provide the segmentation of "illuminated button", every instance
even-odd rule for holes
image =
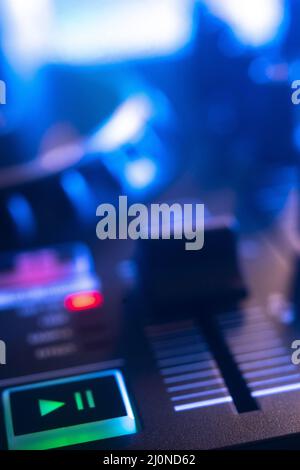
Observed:
[[[116,370],[102,372],[49,381],[7,389],[3,392],[4,414],[9,449],[18,450],[41,450],[73,445],[125,435],[132,434],[137,431],[136,422],[124,381],[122,373]]]
[[[103,304],[103,297],[101,293],[97,291],[88,291],[86,292],[80,292],[71,294],[66,297],[64,303],[66,309],[72,312],[82,311],[99,307]]]

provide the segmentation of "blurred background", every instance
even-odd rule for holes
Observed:
[[[141,419],[141,429],[132,440],[102,444],[133,448],[214,448],[299,433],[299,372],[291,362],[291,343],[300,333],[300,289],[298,183],[300,140],[300,106],[292,103],[292,82],[300,79],[300,0],[0,0],[0,78],[5,84],[5,104],[0,104],[0,306],[8,315],[1,315],[1,336],[7,343],[8,356],[3,388],[29,374],[49,372],[80,366],[124,367],[130,394]],[[102,203],[118,204],[119,195],[128,195],[129,203],[176,202],[204,202],[206,210],[204,250],[186,253],[181,240],[156,241],[98,240],[96,236],[96,208]],[[175,360],[166,381],[150,352],[152,339],[165,359],[174,354]],[[229,336],[256,356],[243,372]],[[67,243],[63,248],[27,255],[27,250]],[[268,338],[280,346],[280,357],[273,357],[273,349],[266,350]],[[209,366],[199,362],[198,351],[208,352]],[[233,321],[230,335],[219,321]],[[192,390],[192,394],[170,396],[171,391]],[[82,242],[91,248],[95,266],[86,247],[68,242]],[[26,255],[11,257],[5,253],[17,250]],[[196,408],[195,412],[176,414],[171,412]],[[6,432],[0,418],[0,436]],[[166,341],[173,352],[162,350]],[[95,315],[80,315],[89,308]],[[177,407],[176,399],[187,401]],[[22,413],[19,419],[27,425]]]
[[[0,78],[6,82],[6,104],[0,106],[0,185],[1,249],[21,248],[87,237],[95,238],[96,208],[101,202],[114,202],[120,194],[127,194],[132,201],[147,202],[170,199],[197,199],[205,202],[212,213],[230,212],[238,219],[242,232],[251,233],[274,225],[293,199],[297,182],[296,169],[300,143],[300,108],[291,103],[291,81],[300,78],[299,22],[300,6],[296,0],[95,0],[2,0],[0,20]]]

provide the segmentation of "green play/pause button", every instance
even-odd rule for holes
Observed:
[[[41,416],[43,416],[47,415],[64,406],[65,404],[65,402],[56,401],[50,400],[39,400],[38,403]]]
[[[127,435],[137,432],[137,425],[126,387],[122,372],[114,369],[51,380],[43,382],[24,385],[5,390],[2,395],[4,406],[4,414],[8,445],[9,449],[22,450],[38,450],[56,448]]]

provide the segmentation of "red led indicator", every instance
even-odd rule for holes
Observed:
[[[87,292],[82,292],[70,294],[65,298],[64,305],[66,309],[72,312],[82,311],[96,308],[101,306],[104,300],[103,296],[100,292],[96,291],[85,291]]]

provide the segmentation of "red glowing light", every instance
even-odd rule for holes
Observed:
[[[96,291],[87,291],[83,292],[74,293],[69,295],[65,298],[64,303],[65,308],[71,312],[83,311],[84,310],[93,309],[102,306],[104,300],[103,296],[100,292]]]

